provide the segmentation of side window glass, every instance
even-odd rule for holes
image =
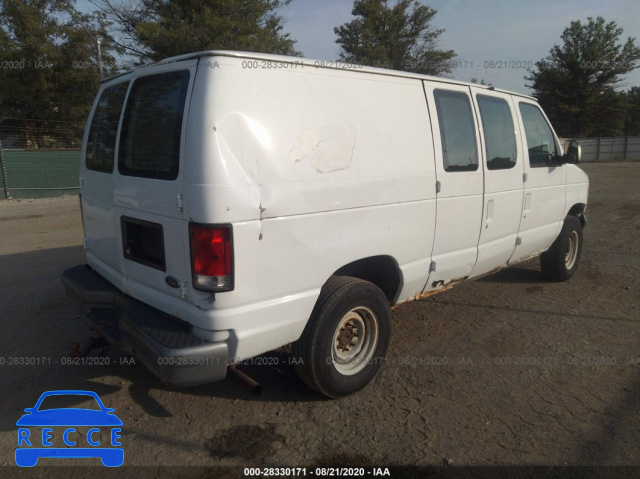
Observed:
[[[506,100],[499,98],[483,95],[478,95],[477,99],[479,107],[483,130],[488,170],[512,169],[516,164],[517,150],[514,125],[513,120],[509,106]]]
[[[121,129],[118,159],[118,170],[123,175],[168,180],[174,180],[178,175],[180,145],[184,110],[189,80],[189,71],[179,71],[141,77],[134,81],[127,101]]]
[[[557,146],[554,137],[553,133],[542,113],[536,106],[525,103],[520,103],[519,106],[524,126],[526,137],[529,156],[529,162],[531,167],[547,167],[556,165]]]
[[[476,138],[470,99],[465,93],[442,90],[435,90],[434,94],[440,130],[443,153],[444,170],[448,172],[467,171],[474,171],[478,169],[478,156]]]
[[[87,169],[100,172],[111,173],[113,170],[116,136],[118,124],[123,103],[129,83],[125,82],[109,87],[102,92],[93,116],[89,133],[86,152],[86,165]]]

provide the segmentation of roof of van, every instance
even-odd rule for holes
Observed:
[[[420,79],[464,86],[472,86],[498,92],[511,94],[535,100],[532,96],[488,86],[445,78],[389,69],[366,66],[358,63],[351,63],[339,60],[317,60],[299,57],[251,52],[220,50],[207,50],[170,57],[155,63],[135,67],[134,71],[151,66],[172,63],[192,59],[206,57],[228,57],[286,63],[290,63],[317,68],[344,70],[355,72],[363,72],[389,76]],[[125,74],[124,73],[102,80],[105,82]]]

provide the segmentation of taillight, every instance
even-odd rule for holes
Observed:
[[[203,225],[190,223],[189,227],[192,275],[194,288],[201,290],[219,292],[233,290],[234,285],[233,268],[233,256],[232,229],[230,225]]]

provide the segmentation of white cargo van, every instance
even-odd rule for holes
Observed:
[[[552,280],[567,280],[575,273],[580,257],[589,179],[576,165],[581,152],[574,142],[566,155],[536,99],[487,87],[407,73],[289,57],[210,50],[177,57],[104,81],[91,111],[83,141],[80,186],[87,263],[64,271],[62,279],[82,318],[109,343],[138,358],[167,384],[185,386],[223,379],[229,365],[291,343],[300,376],[310,386],[330,398],[346,395],[366,385],[378,371],[386,352],[392,328],[390,307],[446,290],[465,279],[476,278],[542,253],[542,273]]]

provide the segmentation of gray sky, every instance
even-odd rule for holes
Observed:
[[[446,29],[440,38],[439,47],[456,51],[461,66],[453,71],[454,78],[467,81],[474,77],[492,84],[497,87],[523,93],[530,93],[525,84],[526,67],[547,56],[554,44],[560,44],[562,31],[574,20],[586,21],[587,17],[603,16],[607,21],[615,20],[624,30],[622,38],[632,37],[637,39],[635,44],[640,45],[640,3],[636,0],[588,0],[580,1],[550,0],[511,1],[505,0],[428,0],[420,2],[438,10],[432,23],[435,28]],[[285,28],[298,41],[297,47],[307,57],[317,59],[337,59],[340,49],[336,42],[333,27],[351,20],[352,0],[295,0],[281,12],[286,21]],[[640,85],[640,68],[628,75],[621,86],[625,89]],[[519,68],[497,68],[499,61]]]
[[[446,29],[440,38],[439,48],[456,50],[460,66],[452,72],[455,79],[467,81],[474,77],[492,84],[497,87],[523,93],[530,93],[523,78],[527,73],[526,69],[537,61],[547,56],[552,46],[561,42],[560,36],[573,19],[586,21],[587,17],[603,16],[607,21],[615,20],[623,30],[623,42],[628,37],[636,38],[636,45],[640,45],[640,2],[636,0],[531,0],[527,1],[509,0],[421,0],[438,11],[431,24],[436,28]],[[351,20],[352,0],[296,0],[280,11],[285,20],[284,30],[298,41],[296,47],[303,52],[305,57],[321,60],[337,60],[340,51],[333,28]],[[640,69],[636,69],[619,86],[624,89],[640,85]],[[80,0],[77,5],[80,10],[90,10],[87,0]]]

